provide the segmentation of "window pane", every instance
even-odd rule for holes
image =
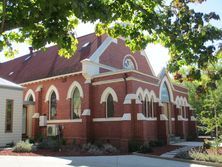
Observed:
[[[52,92],[50,102],[50,119],[55,119],[55,118],[57,111],[57,105],[56,96],[55,92]]]
[[[166,84],[167,83],[164,83],[161,89],[161,102],[170,102],[170,97],[168,88]]]
[[[110,94],[107,99],[107,117],[113,117],[114,113],[114,107],[113,98],[111,94]]]
[[[71,115],[72,119],[79,118],[81,114],[81,99],[79,90],[76,88],[74,91],[72,101],[72,113]]]
[[[5,131],[8,132],[12,132],[12,128],[13,116],[13,100],[6,100],[6,124]]]

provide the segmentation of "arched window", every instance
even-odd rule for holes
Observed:
[[[71,119],[75,119],[80,118],[81,112],[81,101],[80,92],[78,88],[75,88],[73,94],[71,103],[72,107],[71,105],[71,112],[72,110],[71,115]]]
[[[182,106],[183,110],[183,118],[187,118],[186,111],[186,107],[184,106]]]
[[[114,103],[113,98],[111,94],[109,94],[106,101],[106,117],[113,117],[114,115]]]
[[[30,94],[29,98],[28,96],[28,101],[31,102],[35,101],[34,100],[32,95]]]
[[[169,103],[170,101],[170,96],[168,88],[166,83],[165,81],[161,89],[161,102],[166,103],[164,102]]]
[[[144,105],[145,111],[144,115],[145,117],[149,117],[149,101],[147,95],[145,98]]]
[[[57,110],[57,106],[56,93],[53,91],[51,94],[49,104],[50,113],[49,114],[49,119],[51,120],[56,118]]]
[[[152,96],[151,99],[149,103],[149,117],[154,117],[154,100]]]
[[[141,101],[142,105],[142,112],[145,117],[146,115],[146,103],[144,99],[143,101],[143,98],[141,94],[141,92],[138,96],[138,99]]]
[[[183,116],[183,108],[182,105],[179,109],[179,115]]]

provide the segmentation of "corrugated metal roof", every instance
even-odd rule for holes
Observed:
[[[102,41],[106,38],[106,35],[99,37],[94,33],[93,33],[78,38],[78,48],[75,54],[69,59],[67,59],[58,55],[58,47],[54,46],[48,47],[46,52],[42,51],[33,52],[32,54],[28,54],[7,62],[0,64],[0,77],[6,79],[15,83],[22,83],[35,80],[66,74],[76,72],[82,71],[82,65],[80,61],[91,56],[100,45]]]
[[[10,88],[23,89],[23,87],[19,85],[14,83],[2,78],[0,78],[0,87],[6,88]]]

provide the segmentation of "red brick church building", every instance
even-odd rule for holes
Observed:
[[[4,63],[0,63],[0,76],[13,82],[18,83],[25,88],[24,95],[23,124],[23,134],[32,138],[42,135],[56,135],[56,127],[60,125],[63,136],[70,144],[74,139],[79,143],[84,143],[88,141],[97,140],[107,141],[117,146],[126,147],[129,140],[138,140],[142,142],[153,140],[162,140],[169,143],[172,136],[178,136],[185,139],[188,137],[195,137],[196,133],[196,121],[191,107],[188,102],[188,89],[182,86],[172,83],[169,77],[164,70],[156,77],[154,73],[147,56],[144,51],[133,53],[126,47],[123,39],[114,39],[106,35],[98,37],[94,33],[85,36],[79,37],[78,49],[73,57],[68,59],[58,56],[58,48],[55,46],[49,47],[46,52],[38,51],[29,54]]]

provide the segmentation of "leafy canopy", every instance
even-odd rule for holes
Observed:
[[[219,20],[219,16],[213,12],[206,14],[190,9],[189,4],[197,2],[201,3],[206,0],[171,0],[169,4],[162,0],[72,0],[2,0],[0,3],[0,50],[5,50],[5,56],[12,56],[16,53],[12,46],[12,42],[22,42],[27,41],[36,49],[44,48],[45,44],[56,43],[60,48],[59,55],[70,58],[76,50],[77,42],[74,31],[79,21],[86,22],[97,22],[96,30],[97,34],[107,33],[114,38],[120,37],[125,37],[127,45],[134,51],[144,49],[148,43],[159,43],[168,48],[171,58],[169,65],[169,69],[172,73],[178,71],[180,67],[188,65],[191,67],[184,78],[192,80],[200,79],[201,71],[206,68],[211,63],[215,63],[218,59],[214,55],[215,47],[212,42],[222,39],[222,30],[211,25],[210,20]],[[222,71],[214,71],[212,75],[222,75]],[[181,79],[181,75],[177,75],[177,79]],[[216,77],[211,79],[217,79]]]

